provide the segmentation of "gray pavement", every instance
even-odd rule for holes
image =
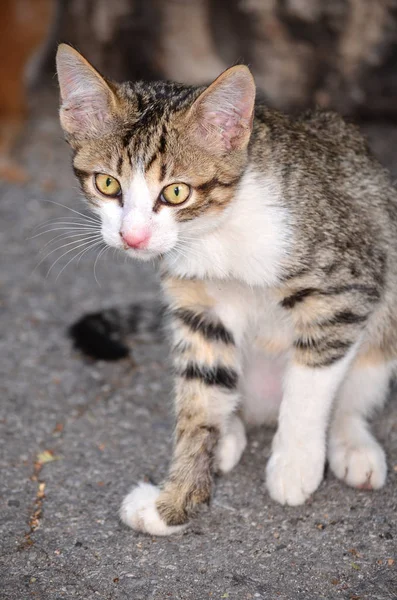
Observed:
[[[166,347],[158,336],[131,340],[132,358],[116,363],[90,362],[74,351],[65,333],[67,326],[85,312],[133,301],[149,301],[160,293],[152,268],[122,261],[109,252],[99,260],[96,269],[98,285],[92,272],[96,253],[84,255],[79,265],[72,263],[57,277],[70,255],[60,260],[46,278],[46,273],[59,252],[48,257],[35,269],[52,234],[28,240],[34,227],[53,217],[70,217],[67,209],[44,201],[51,200],[81,210],[77,188],[71,172],[68,148],[52,115],[30,123],[20,155],[31,177],[28,186],[0,184],[1,235],[1,386],[0,511],[1,547],[0,600],[58,600],[72,598],[117,600],[162,599],[314,600],[318,599],[391,600],[397,597],[397,484],[397,409],[394,397],[376,421],[375,430],[387,449],[389,468],[387,487],[375,494],[346,488],[329,473],[310,503],[298,508],[283,508],[270,501],[264,486],[264,470],[273,431],[253,431],[240,465],[228,476],[217,480],[212,507],[201,514],[186,533],[165,539],[141,536],[121,525],[117,515],[120,502],[133,483],[145,476],[159,482],[166,472],[172,428],[170,385]],[[397,175],[397,130],[386,124],[367,128],[377,151]]]

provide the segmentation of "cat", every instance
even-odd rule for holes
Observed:
[[[257,103],[254,79],[246,65],[232,66],[208,86],[195,87],[176,83],[153,82],[115,83],[102,77],[77,51],[62,43],[56,56],[61,99],[60,121],[73,153],[73,167],[89,205],[101,219],[104,242],[139,260],[159,260],[175,374],[175,444],[168,476],[161,488],[142,482],[125,497],[119,512],[123,521],[136,530],[154,535],[166,535],[183,530],[199,506],[210,501],[213,472],[229,472],[239,461],[246,445],[245,422],[278,422],[266,471],[267,490],[273,500],[292,507],[306,502],[322,481],[326,457],[335,476],[353,487],[376,490],[385,484],[387,471],[385,453],[368,428],[367,418],[385,402],[397,355],[397,195],[388,174],[373,157],[358,129],[334,113],[315,111],[293,118]]]

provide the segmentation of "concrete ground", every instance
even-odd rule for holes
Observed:
[[[346,488],[329,473],[310,503],[298,508],[283,508],[270,501],[264,486],[264,470],[272,434],[266,430],[253,432],[240,465],[228,476],[218,480],[211,508],[197,518],[187,532],[170,538],[154,538],[136,534],[122,525],[117,516],[120,501],[133,484],[145,476],[159,482],[167,470],[172,424],[167,349],[158,337],[131,340],[132,358],[116,363],[90,362],[74,351],[65,333],[68,325],[87,311],[134,301],[148,301],[160,293],[152,267],[127,263],[108,252],[98,260],[94,280],[95,251],[68,265],[57,280],[57,276],[72,254],[62,257],[46,277],[53,262],[67,247],[39,261],[54,246],[44,246],[58,231],[30,239],[36,226],[55,217],[74,218],[73,213],[49,200],[81,210],[77,188],[70,169],[69,152],[53,115],[31,121],[19,154],[31,178],[26,186],[1,184],[1,317],[2,321],[1,382],[1,545],[0,599],[5,600],[58,600],[70,598],[116,600],[162,599],[315,600],[319,599],[390,600],[397,597],[397,526],[397,409],[394,397],[374,426],[388,453],[389,473],[386,487],[375,494]],[[397,175],[397,130],[388,124],[366,127],[376,150]]]

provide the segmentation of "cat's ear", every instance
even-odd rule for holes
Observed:
[[[84,57],[71,47],[65,44],[60,44],[56,56],[57,71],[60,88],[61,101],[60,116],[61,124],[66,133],[80,137],[91,137],[105,133],[110,129],[112,121],[117,111],[117,99],[115,94],[104,79]]]
[[[233,150],[241,150],[247,146],[252,128],[255,98],[255,85],[253,77],[248,68],[242,64],[230,68],[220,75],[195,101],[189,112],[190,125],[197,142],[216,152],[225,152]]]

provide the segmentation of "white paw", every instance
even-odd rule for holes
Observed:
[[[266,472],[267,475],[266,480],[267,488],[272,499],[284,505],[296,506],[304,503],[318,487],[322,481],[324,469],[324,449],[320,443],[317,447],[303,450],[296,447],[291,447],[287,450],[280,450],[274,449],[272,454],[268,462]]]
[[[382,448],[369,432],[365,432],[362,440],[347,441],[336,437],[331,437],[328,454],[330,466],[335,476],[351,486],[363,489],[379,489],[385,484],[387,472],[387,467],[385,454]]]
[[[119,514],[122,521],[135,530],[153,535],[159,535],[164,536],[179,532],[184,529],[187,525],[172,526],[168,526],[161,518],[156,507],[156,501],[160,493],[160,489],[153,485],[147,483],[141,482],[125,497],[122,503]]]
[[[232,470],[237,465],[246,446],[247,442],[244,426],[240,418],[234,415],[230,421],[227,432],[221,438],[217,447],[216,464],[217,469],[222,473],[226,473]]]

